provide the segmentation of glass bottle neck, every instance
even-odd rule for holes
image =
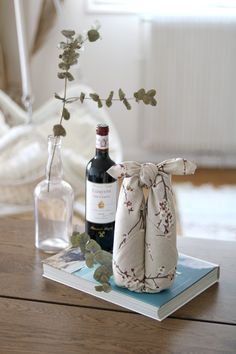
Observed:
[[[49,182],[56,182],[62,180],[63,174],[62,164],[61,155],[61,137],[48,136],[48,159],[46,167],[46,179],[51,181]]]

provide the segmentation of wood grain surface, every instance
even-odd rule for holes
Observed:
[[[80,353],[103,354],[180,353],[236,353],[236,293],[234,269],[235,269],[236,243],[184,237],[178,237],[178,249],[185,253],[221,264],[221,275],[219,284],[213,286],[177,311],[169,318],[161,322],[142,316],[86,294],[43,278],[41,261],[47,256],[34,248],[34,228],[33,221],[1,218],[0,223],[0,354],[74,354]]]
[[[167,319],[161,323],[133,313],[126,313],[83,308],[63,305],[59,305],[9,299],[1,299],[0,304],[0,350],[1,354],[17,353],[44,354],[81,354],[85,353],[98,354],[144,354],[186,353],[235,353],[236,343],[236,326],[213,324],[187,320]]]
[[[23,221],[7,219],[0,219],[0,296],[12,297],[26,299],[65,304],[70,304],[118,310],[128,312],[129,311],[117,306],[65,286],[43,278],[41,261],[48,256],[35,249],[34,244],[34,230],[32,221]],[[217,241],[179,237],[178,242],[178,247],[180,251],[193,256],[198,257],[217,263],[221,265],[220,283],[213,286],[176,312],[171,317],[205,320],[209,320],[221,323],[229,323],[236,324],[236,288],[234,271],[236,260],[236,243],[232,242]]]

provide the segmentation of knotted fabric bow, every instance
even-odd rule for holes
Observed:
[[[174,200],[171,184],[171,174],[182,175],[195,173],[196,164],[181,158],[167,160],[157,165],[150,163],[140,164],[136,162],[125,162],[113,166],[107,171],[113,178],[123,178],[118,203],[116,218],[113,254],[113,274],[115,283],[119,286],[124,287],[137,292],[158,292],[171,286],[175,277],[178,255],[176,244],[176,222]],[[148,196],[146,202],[145,199],[143,188],[148,188]]]

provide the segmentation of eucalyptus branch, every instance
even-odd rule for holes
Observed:
[[[75,31],[71,30],[64,30],[60,33],[66,38],[66,43],[65,41],[61,41],[58,46],[63,52],[59,56],[60,61],[58,66],[62,71],[58,72],[58,78],[64,80],[64,97],[60,97],[56,92],[54,97],[62,101],[62,110],[59,124],[54,125],[53,130],[55,136],[66,136],[66,131],[62,124],[63,119],[68,120],[70,119],[70,114],[67,108],[66,109],[66,104],[74,102],[77,98],[70,99],[72,98],[67,99],[67,85],[68,81],[73,81],[74,79],[73,75],[70,72],[70,67],[78,63],[78,59],[80,55],[80,50],[86,41],[94,42],[101,37],[98,31],[98,28],[94,29],[92,27],[87,33],[86,38],[81,35],[75,36]]]
[[[77,64],[80,56],[80,51],[86,41],[94,42],[100,39],[99,26],[96,26],[96,28],[92,28],[87,32],[86,37],[80,34],[76,36],[75,30],[65,30],[61,31],[62,35],[67,39],[60,42],[58,48],[63,51],[59,56],[60,61],[58,65],[60,70],[57,75],[59,79],[64,80],[64,91],[63,98],[55,92],[55,98],[62,102],[62,108],[59,123],[53,126],[53,130],[54,136],[66,136],[66,130],[63,125],[63,120],[70,120],[70,113],[67,107],[67,105],[79,100],[82,105],[85,100],[91,100],[95,102],[98,108],[102,108],[105,104],[107,108],[111,107],[114,101],[119,101],[123,103],[127,110],[131,110],[131,106],[130,101],[134,99],[137,103],[142,102],[147,105],[156,106],[157,102],[155,96],[157,91],[153,89],[146,91],[143,87],[136,92],[134,92],[133,97],[127,97],[123,90],[119,89],[116,97],[114,97],[114,91],[111,90],[107,98],[101,98],[99,94],[92,92],[87,95],[83,92],[81,92],[79,97],[67,97],[67,90],[68,82],[73,81],[74,78],[70,71],[72,65]],[[53,153],[49,171],[49,182],[50,180],[51,171],[54,155],[54,153]]]
[[[110,91],[109,96],[106,98],[102,98],[96,93],[91,93],[87,97],[85,93],[81,92],[80,97],[75,97],[69,98],[75,101],[79,99],[82,104],[87,98],[87,100],[91,99],[98,104],[98,108],[104,107],[102,102],[104,102],[107,107],[111,107],[112,103],[115,101],[122,101],[126,108],[129,110],[131,109],[131,105],[130,105],[129,101],[134,100],[139,103],[141,100],[144,104],[149,105],[156,106],[157,102],[155,98],[156,92],[157,91],[153,89],[146,92],[143,88],[133,94],[133,97],[129,97],[128,99],[122,89],[118,89],[118,96],[120,97],[114,97],[114,91]]]
[[[63,125],[63,119],[68,120],[70,119],[70,114],[66,106],[66,105],[79,100],[82,104],[86,100],[91,100],[95,102],[98,108],[102,108],[105,104],[107,108],[111,107],[114,101],[120,101],[123,103],[127,110],[131,110],[131,105],[129,101],[134,100],[139,104],[140,101],[147,105],[156,106],[157,102],[155,96],[157,91],[153,89],[146,91],[143,87],[136,92],[134,92],[133,97],[127,97],[123,90],[119,88],[117,97],[114,97],[114,91],[111,90],[107,98],[101,98],[99,94],[93,92],[86,96],[85,92],[81,92],[79,97],[71,97],[67,98],[67,83],[74,80],[74,78],[70,71],[71,66],[77,64],[80,54],[80,50],[86,41],[93,42],[97,41],[100,37],[99,28],[97,25],[97,28],[93,28],[88,31],[85,37],[80,34],[76,36],[74,30],[64,30],[61,32],[64,37],[66,37],[66,41],[59,42],[58,48],[64,51],[59,56],[60,61],[58,67],[62,70],[58,74],[58,79],[65,79],[64,92],[64,97],[61,97],[55,92],[55,98],[62,101],[62,111],[59,124],[54,125],[53,130],[55,136],[66,136],[66,131]]]
[[[81,233],[73,232],[71,237],[71,241],[72,247],[79,247],[85,258],[85,262],[87,267],[91,268],[95,268],[93,276],[94,278],[101,285],[96,285],[95,288],[98,291],[110,292],[112,290],[110,282],[110,278],[113,274],[112,267],[112,254],[108,252],[101,249],[101,246],[86,233]]]
[[[61,41],[58,46],[63,52],[59,56],[60,61],[58,66],[61,71],[57,75],[59,79],[64,79],[64,94],[62,98],[55,92],[55,98],[62,101],[62,109],[59,124],[54,125],[53,130],[54,136],[66,136],[66,130],[62,124],[63,120],[70,120],[70,114],[66,106],[67,103],[72,103],[76,99],[67,99],[67,87],[68,81],[73,81],[74,79],[73,75],[70,72],[70,68],[77,63],[80,55],[79,51],[82,47],[86,41],[95,42],[100,36],[97,28],[93,29],[93,28],[88,31],[86,37],[79,35],[75,38],[75,31],[71,30],[64,30],[60,33],[66,38],[66,41]],[[55,146],[53,151],[49,169],[49,175],[48,192],[49,190],[51,175],[52,166],[54,158],[56,146]]]

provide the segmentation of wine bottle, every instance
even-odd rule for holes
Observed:
[[[109,168],[116,163],[109,157],[109,129],[108,125],[98,124],[96,130],[96,149],[95,156],[88,162],[86,170],[86,213],[85,230],[89,235],[93,239],[100,244],[101,248],[112,253],[115,222],[115,217],[117,202],[117,181],[106,172]]]

